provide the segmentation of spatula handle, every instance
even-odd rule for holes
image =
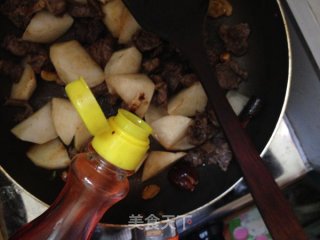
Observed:
[[[210,102],[222,127],[242,171],[244,177],[248,185],[259,210],[274,240],[305,240],[308,238],[297,220],[295,215],[291,207],[266,167],[263,162],[259,154],[248,135],[242,127],[238,119],[227,100],[224,92],[220,87],[217,82],[212,68],[209,64],[205,50],[203,46],[203,40],[196,35],[186,37],[179,45],[182,51],[189,60],[191,65],[197,72],[203,86],[207,93]]]

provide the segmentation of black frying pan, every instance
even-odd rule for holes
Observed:
[[[263,99],[264,107],[260,114],[248,125],[247,130],[258,150],[263,151],[270,140],[283,113],[287,97],[290,75],[290,53],[285,24],[277,1],[263,0],[258,1],[252,0],[229,0],[233,7],[233,15],[215,20],[208,20],[209,40],[217,39],[216,30],[221,23],[232,23],[249,22],[251,33],[249,40],[249,51],[245,56],[238,58],[240,65],[249,72],[249,81],[241,84],[240,91],[248,96],[256,95]],[[178,190],[167,181],[167,170],[142,184],[140,180],[141,171],[130,178],[131,184],[130,192],[126,198],[108,210],[107,214],[103,217],[102,222],[116,224],[127,224],[130,215],[142,214],[146,216],[159,213],[173,216],[182,215],[192,211],[196,211],[204,205],[220,197],[233,187],[241,178],[241,174],[237,164],[233,161],[226,172],[221,171],[218,166],[213,165],[197,168],[200,180],[194,192]],[[12,120],[17,109],[1,106],[10,92],[10,83],[8,79],[1,78],[0,82],[1,104],[0,114],[1,118],[0,123],[0,146],[2,155],[0,159],[0,164],[11,177],[27,191],[47,204],[51,204],[57,196],[65,183],[58,177],[53,178],[53,171],[38,168],[24,155],[30,145],[17,139],[10,133],[10,129],[15,125]],[[59,97],[66,97],[63,88],[53,84],[38,81],[38,86],[30,102],[36,109],[45,104],[52,96]],[[152,183],[158,184],[162,190],[156,198],[146,201],[141,198],[141,192],[143,188]],[[10,31],[10,25],[1,17],[1,29],[0,38],[4,36],[5,32]],[[110,106],[104,105],[104,110],[110,114],[114,114],[114,110]]]

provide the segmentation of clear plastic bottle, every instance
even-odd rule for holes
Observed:
[[[89,89],[83,80],[78,80],[66,89],[70,99],[76,108],[89,130],[94,136],[93,142],[89,144],[89,152],[76,155],[72,161],[69,171],[66,185],[50,208],[37,218],[23,227],[10,238],[12,240],[59,240],[76,240],[89,239],[96,225],[106,211],[113,205],[125,197],[129,190],[129,184],[127,176],[133,173],[148,149],[149,145],[148,135],[153,131],[146,123],[131,113],[124,110],[119,110],[118,115],[111,118],[107,121]],[[91,113],[95,117],[88,117]]]

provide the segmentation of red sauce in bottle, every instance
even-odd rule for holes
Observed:
[[[50,208],[37,218],[23,227],[10,238],[12,240],[48,240],[52,239],[75,240],[90,239],[93,231],[98,222],[106,211],[113,205],[125,197],[129,190],[129,183],[127,177],[133,172],[123,170],[109,163],[95,152],[89,152],[76,155],[69,169],[67,181],[65,186],[55,201]]]

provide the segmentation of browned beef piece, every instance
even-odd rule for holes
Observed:
[[[205,165],[207,164],[205,155],[200,149],[196,148],[196,149],[188,151],[186,156],[184,158],[185,161],[192,163],[196,168],[196,166]]]
[[[161,45],[162,43],[161,39],[155,34],[154,33],[143,30],[139,31],[133,36],[133,41],[137,48],[142,52],[150,51],[155,49]]]
[[[116,105],[118,101],[119,97],[120,96],[109,93],[106,83],[102,83],[97,86],[92,88],[91,89],[92,93],[94,94],[96,98],[104,102],[105,102],[110,105]]]
[[[155,71],[160,65],[160,59],[156,57],[157,58],[145,59],[144,59],[142,64],[143,70],[147,73],[151,73]]]
[[[33,14],[41,10],[46,7],[46,3],[45,0],[5,0],[0,2],[0,12],[11,20],[14,25],[21,29],[25,29],[28,24],[32,18]]]
[[[165,105],[166,107],[168,100],[168,96],[167,83],[163,82],[165,81],[161,81],[157,83],[156,82],[155,88],[155,92],[153,96],[152,102],[156,104],[157,105]]]
[[[24,111],[16,114],[13,120],[16,122],[20,122],[25,119],[32,115],[34,111],[33,110],[32,106],[26,101],[23,100],[9,99],[4,103],[4,106],[10,106],[24,108]]]
[[[215,73],[220,86],[224,89],[234,89],[238,88],[240,83],[248,77],[248,73],[240,68],[238,64],[235,60],[230,60],[230,61],[223,63],[216,64]]]
[[[98,2],[94,0],[88,0],[88,4],[84,4],[73,1],[69,1],[69,2],[67,6],[68,12],[71,16],[79,18],[101,18],[103,17],[103,13]]]
[[[65,0],[46,0],[46,8],[47,8],[49,12],[53,13],[55,15],[61,15],[65,13],[67,9],[67,1]]]
[[[2,47],[7,50],[11,52],[13,55],[20,56],[29,56],[30,58],[28,62],[36,73],[40,73],[43,66],[49,64],[50,60],[49,59],[49,55],[48,51],[45,47],[40,44],[30,42],[20,39],[13,35],[9,35],[4,38],[4,40],[2,43]]]
[[[36,53],[32,53],[29,55],[30,57],[28,61],[28,62],[31,66],[35,73],[39,74],[40,72],[41,74],[41,70],[45,68],[46,69],[51,69],[51,67],[47,68],[44,66],[51,66],[51,64],[48,53],[45,49],[42,50]]]
[[[82,43],[92,44],[93,43],[99,39],[105,28],[105,27],[102,22],[96,19],[85,18],[83,19],[77,19],[74,24],[72,28],[73,34],[74,34],[73,39],[75,39]]]
[[[93,17],[98,18],[96,17],[100,18],[104,17],[104,13],[103,13],[101,8],[101,4],[100,0],[87,0],[88,5],[93,9],[95,10],[97,15]]]
[[[247,52],[248,48],[248,43],[247,41],[250,33],[250,29],[248,24],[246,23],[242,23],[230,26],[225,24],[222,24],[219,29],[219,35],[224,42],[225,44],[226,50],[231,52],[235,55],[237,56],[241,56],[245,54]]]
[[[91,45],[89,46],[87,50],[93,59],[103,68],[104,68],[106,64],[109,60],[113,52],[113,42],[112,38],[105,37],[107,38],[100,39],[95,42]]]
[[[154,75],[150,75],[150,77],[154,83],[157,83],[155,84],[162,82],[163,80],[163,79],[160,75],[152,74]]]
[[[3,48],[7,50],[13,54],[17,56],[26,56],[30,50],[30,49],[40,47],[40,45],[39,44],[27,42],[13,35],[7,35],[4,39],[1,45]]]
[[[117,104],[119,99],[119,96],[115,94],[112,94],[108,92],[109,93],[105,94],[105,100],[108,104],[113,106]]]
[[[211,66],[216,66],[214,65],[218,64],[219,60],[220,52],[217,48],[210,46],[206,46],[206,51],[209,61],[209,62]]]
[[[97,98],[107,93],[108,93],[108,89],[106,83],[104,82],[92,88],[91,89],[92,92],[96,98]]]
[[[207,142],[200,147],[200,148],[205,154],[207,160],[207,164],[218,164],[220,168],[224,171],[227,171],[229,164],[232,159],[232,152],[229,146],[229,145],[225,139],[220,137],[216,137],[212,140]]]
[[[189,143],[190,143],[197,146],[202,144],[212,137],[218,132],[218,128],[213,125],[210,120],[206,111],[202,113],[196,113],[195,120],[194,118],[194,122],[188,129],[188,137]]]
[[[8,77],[14,82],[19,82],[24,70],[22,66],[18,64],[13,61],[9,60],[0,59],[0,73]]]
[[[185,87],[189,87],[193,85],[196,81],[199,81],[199,79],[196,74],[192,73],[188,74],[187,74],[183,76],[180,80],[180,81],[184,88]]]
[[[206,109],[207,115],[210,122],[216,127],[220,127],[220,125],[218,121],[215,113],[210,104],[207,104]]]
[[[158,50],[159,51],[159,55],[161,58],[161,60],[166,61],[179,58],[180,61],[182,58],[182,57],[178,48],[176,48],[176,46],[169,42],[163,41],[160,47],[162,46],[162,50],[160,51]],[[154,54],[157,50],[157,49],[156,49],[151,53]]]
[[[178,89],[180,85],[180,81],[183,76],[183,67],[180,63],[172,62],[166,62],[164,65],[163,70],[161,73],[161,75],[163,79],[168,85],[168,90],[171,92],[169,93],[173,93]]]
[[[186,161],[191,162],[194,166],[216,164],[224,171],[226,171],[227,170],[231,160],[232,160],[232,152],[227,142],[224,138],[220,136],[216,136],[216,137],[210,140],[209,140],[199,147],[195,149],[189,151],[185,157],[184,158]]]
[[[163,44],[160,45],[151,51],[153,52],[150,53],[150,57],[153,58],[158,57],[163,53],[165,49]]]

